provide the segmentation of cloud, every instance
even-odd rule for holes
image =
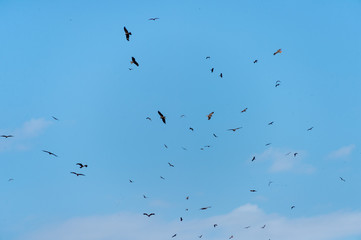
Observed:
[[[268,239],[287,240],[291,239],[296,240],[331,240],[353,236],[361,234],[361,225],[357,223],[361,222],[361,212],[336,212],[312,217],[290,218],[276,214],[268,214],[263,211],[256,205],[250,204],[246,204],[225,215],[216,216],[204,219],[179,221],[178,219],[170,222],[162,219],[157,215],[150,218],[143,216],[140,214],[123,213],[105,216],[96,216],[70,219],[64,222],[45,227],[37,231],[22,237],[17,240],[93,240],[97,239],[108,240],[142,240],[146,239],[155,240],[169,240],[173,234],[177,233],[177,238],[182,239],[197,239],[197,236],[202,235],[208,240],[227,239],[232,235],[237,239],[246,239],[261,240]],[[219,227],[212,227],[216,222]],[[260,228],[264,225],[266,225],[265,229]],[[245,226],[251,226],[247,230]]]
[[[16,130],[14,134],[15,135],[18,137],[25,138],[29,138],[37,136],[52,123],[42,118],[38,118],[40,119],[32,119],[24,123],[22,127]]]
[[[353,150],[355,147],[354,143],[353,145],[352,143],[351,145],[342,147],[335,151],[331,152],[328,156],[330,158],[341,158],[346,157],[351,154]]]
[[[269,171],[272,172],[296,171],[300,172],[309,173],[313,172],[316,169],[310,165],[302,163],[302,161],[303,157],[306,153],[302,151],[291,151],[287,150],[287,151],[271,147],[271,148],[266,149],[263,153],[259,154],[257,154],[257,160],[264,161],[270,161],[271,165]],[[297,157],[292,156],[296,152],[298,153]]]

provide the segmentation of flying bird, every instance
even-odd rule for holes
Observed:
[[[155,213],[149,213],[151,214],[144,213],[142,214],[147,216],[148,217],[152,217],[150,216],[155,215]]]
[[[214,228],[218,226],[218,224],[214,224],[213,226]]]
[[[180,116],[181,118],[185,117],[184,113],[183,115]]]
[[[268,125],[273,125],[274,122],[272,121],[273,122],[269,122]]]
[[[127,27],[124,27],[124,31],[126,36],[127,41],[129,41],[129,36],[133,34],[131,32],[127,32],[129,31],[125,28]]]
[[[148,197],[144,195],[143,194],[143,198],[146,199]]]
[[[173,238],[177,236],[177,234],[175,234],[171,237]]]
[[[345,178],[344,180],[341,176],[340,179],[341,180],[345,182]]]
[[[131,68],[128,68],[130,71],[134,69]]]
[[[199,235],[201,236],[197,236],[200,238],[202,238],[203,235]]]
[[[59,157],[57,155],[49,151],[43,150],[42,151],[44,152],[49,154],[50,155],[54,155],[52,156]]]
[[[309,131],[313,129],[313,127],[311,127],[306,130]]]
[[[283,50],[279,49],[277,51],[272,54],[275,55],[279,53],[282,53],[282,51]]]
[[[187,195],[186,200],[189,200],[189,196],[188,197]]]
[[[136,61],[134,57],[132,57],[132,61],[129,63],[133,64],[133,63],[137,66],[139,67],[139,65],[137,61]]]
[[[168,149],[168,146],[165,144],[164,143],[164,147]]]
[[[168,162],[168,164],[170,167],[174,167],[174,165]]]
[[[250,228],[252,226],[245,226],[247,227],[243,227],[246,229]]]
[[[206,59],[210,59],[210,56],[207,56]]]
[[[235,236],[232,235],[228,238],[231,239]]]
[[[183,219],[184,218],[180,217],[180,221],[183,221]]]
[[[158,113],[159,114],[161,119],[162,119],[163,123],[166,124],[166,118],[159,110]]]
[[[211,112],[211,113],[207,115],[209,121],[211,119],[213,114],[215,113],[213,112]]]
[[[246,108],[242,110],[241,113],[246,112],[248,108]]]
[[[258,62],[257,58],[256,61],[255,59],[253,63],[257,63]]]
[[[183,150],[188,150],[184,147],[182,147]]]
[[[251,192],[255,192],[257,191],[253,189],[251,190],[249,191]]]
[[[223,74],[221,72],[219,76],[222,78],[223,78]]]
[[[147,20],[152,20],[154,21],[160,18],[150,18]]]
[[[161,176],[159,177],[164,180],[165,180],[165,178]]]
[[[78,163],[75,165],[79,165],[80,168],[87,167],[89,166],[85,164],[83,165],[82,163]]]
[[[194,131],[194,129],[192,127],[188,128],[192,131]]]
[[[213,73],[214,72],[214,68],[211,68],[211,72]]]
[[[265,224],[260,228],[263,228],[263,230],[266,226],[266,224]]]
[[[146,117],[146,119],[151,121],[153,120],[149,117]]]
[[[78,176],[85,176],[85,175],[81,173],[71,172],[70,173],[75,175]]]
[[[129,178],[129,182],[132,183],[133,183],[133,180],[130,180]]]
[[[217,135],[213,133],[213,136],[217,138],[218,136]]]
[[[295,152],[297,153],[294,153],[294,157],[297,157],[295,156],[299,153]]]
[[[52,117],[53,119],[58,121],[58,118],[57,118],[53,116]]]
[[[268,186],[269,186],[274,182],[270,181],[268,182]]]
[[[264,145],[267,146],[271,145],[271,143],[267,143],[267,144]]]
[[[292,207],[291,205],[291,209],[294,209],[295,208],[294,204]]]
[[[12,135],[1,135],[1,137],[7,138],[11,137],[15,137]]]
[[[241,127],[237,127],[239,128],[228,129],[228,131],[234,131],[235,132],[237,130],[243,128]]]
[[[199,209],[201,210],[208,210],[206,209],[211,208],[211,206],[207,206],[209,207],[203,207]]]
[[[11,182],[9,181],[14,181],[14,179],[13,178],[9,178],[8,181]]]
[[[252,160],[253,162],[256,158],[257,157],[253,156]]]

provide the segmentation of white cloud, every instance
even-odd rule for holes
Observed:
[[[246,204],[227,214],[199,220],[185,220],[182,222],[175,220],[170,222],[164,221],[157,215],[150,218],[137,214],[123,213],[105,216],[97,216],[71,219],[65,222],[46,227],[21,238],[18,240],[93,240],[97,239],[108,240],[142,240],[146,239],[155,240],[170,239],[173,234],[177,233],[176,239],[199,239],[196,237],[202,234],[207,240],[226,239],[233,235],[235,239],[246,239],[261,240],[268,239],[287,240],[291,239],[296,240],[331,240],[353,236],[361,234],[361,212],[338,212],[322,215],[310,217],[296,218],[291,219],[277,214],[267,214],[256,205]],[[213,223],[218,223],[218,227],[214,228]],[[260,228],[265,224],[267,225],[264,229]],[[246,226],[252,226],[246,230]]]
[[[352,143],[351,145],[342,147],[335,151],[331,152],[328,156],[330,158],[341,158],[346,157],[351,154],[353,150],[355,147],[354,143],[353,145]]]
[[[52,123],[42,118],[38,118],[40,119],[32,119],[24,123],[22,127],[16,130],[14,134],[17,137],[25,138],[29,138],[34,137],[38,135]]]

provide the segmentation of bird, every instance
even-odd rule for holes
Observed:
[[[210,59],[210,56],[207,56],[206,59]]]
[[[269,122],[268,125],[273,125],[274,122],[272,121],[273,122]]]
[[[151,214],[144,213],[142,214],[148,216],[146,217],[150,217],[154,215],[156,214],[154,213],[149,213]]]
[[[137,61],[136,61],[134,57],[132,57],[132,61],[129,63],[133,64],[133,63],[137,66],[139,67],[139,65]]]
[[[53,119],[58,121],[58,118],[57,118],[53,116],[52,117]]]
[[[214,68],[211,68],[211,72],[213,73],[214,72]]]
[[[15,137],[12,135],[1,135],[1,137],[7,138],[11,137]]]
[[[222,78],[223,78],[223,74],[221,72],[219,76]]]
[[[187,149],[188,148],[182,147],[182,149],[186,151]]]
[[[164,143],[164,147],[168,149],[168,146],[165,144]]]
[[[235,236],[232,235],[228,238],[231,239]]]
[[[199,235],[201,236],[197,236],[200,238],[202,238],[203,235]]]
[[[127,41],[129,41],[129,36],[132,35],[132,34],[133,33],[129,32],[128,31],[124,25],[124,30],[126,37]]]
[[[165,180],[165,178],[161,176],[159,177],[164,180]]]
[[[59,157],[57,155],[49,151],[43,150],[42,151],[44,152],[49,154],[50,155],[54,155],[52,156]]]
[[[208,210],[206,209],[211,208],[211,206],[207,206],[209,207],[203,207],[199,209],[201,210]]]
[[[277,80],[275,84],[275,88],[276,87],[280,86],[280,82],[282,81],[278,80]]]
[[[71,172],[70,173],[75,175],[78,176],[85,176],[85,175],[81,173]]]
[[[143,198],[146,199],[148,197],[144,195],[143,194]]]
[[[263,230],[266,226],[266,224],[265,224],[260,228],[263,228]]]
[[[147,20],[153,20],[154,21],[160,18],[155,17],[157,18],[150,18]]]
[[[214,228],[218,226],[218,224],[214,224],[213,226]]]
[[[253,156],[252,160],[253,162],[256,158],[257,157]]]
[[[341,176],[340,179],[341,180],[345,182],[345,178],[344,180]]]
[[[217,138],[218,136],[217,135],[213,133],[213,136]]]
[[[253,189],[251,190],[249,191],[251,192],[255,192],[257,191]]]
[[[215,113],[213,112],[211,112],[211,113],[207,115],[209,121],[211,119],[213,114]]]
[[[306,130],[309,131],[313,129],[313,127],[311,127]]]
[[[292,153],[290,152],[286,153],[288,154],[284,154],[287,156]]]
[[[131,68],[128,68],[130,71],[134,69]]]
[[[159,110],[158,113],[160,116],[160,117],[164,124],[166,124],[166,118]]]
[[[80,168],[87,167],[89,166],[85,164],[84,165],[81,163],[76,163],[77,166],[78,164]]]
[[[269,186],[274,182],[270,181],[268,182],[268,186]]]
[[[250,228],[252,226],[245,226],[247,227],[243,227],[246,229]]]
[[[189,200],[189,196],[188,197],[187,195],[186,200]]]
[[[9,181],[14,181],[14,179],[13,178],[9,178],[8,181],[11,182]]]
[[[228,129],[228,131],[234,131],[235,132],[237,130],[243,128],[241,127],[237,127],[239,128]]]
[[[188,128],[192,131],[193,131],[195,130],[191,127]]]
[[[256,61],[255,59],[253,63],[257,63],[258,62],[257,58]]]
[[[152,120],[150,117],[146,117],[146,121],[147,120],[153,121]]]
[[[177,236],[177,234],[175,234],[171,237],[173,238]]]
[[[207,146],[203,146],[209,148],[212,146],[209,145],[205,145]]]
[[[168,164],[170,167],[174,167],[174,165],[168,162]]]
[[[271,143],[267,143],[267,144],[264,145],[267,146],[271,145]]]
[[[185,117],[184,113],[183,115],[180,116],[181,118]]]
[[[246,112],[248,108],[246,108],[242,110],[241,113]]]
[[[275,55],[279,53],[282,53],[282,51],[283,50],[279,49],[277,51],[272,54]]]
[[[292,207],[291,205],[291,209],[294,209],[295,208],[294,204]]]
[[[297,153],[294,153],[294,157],[297,157],[295,156],[299,153],[295,152]]]
[[[180,221],[183,221],[183,219],[184,218],[180,217]]]
[[[133,180],[130,180],[129,178],[129,182],[132,183],[133,183]]]

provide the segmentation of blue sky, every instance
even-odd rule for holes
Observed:
[[[205,239],[227,239],[232,235],[237,239],[301,239],[348,240],[361,239],[361,196],[358,191],[360,181],[359,140],[361,109],[359,104],[361,39],[359,28],[361,1],[151,1],[39,1],[0,1],[0,71],[1,101],[0,135],[13,134],[14,138],[0,139],[0,190],[0,239],[23,240],[62,239],[169,239],[176,233],[178,239],[197,239],[200,234]],[[129,42],[125,40],[124,25],[132,34]],[[157,110],[166,115],[167,125],[161,122]],[[52,151],[60,157],[47,156],[42,150]],[[78,169],[77,162],[88,164],[88,169]],[[132,55],[139,62],[139,67],[130,64]],[[85,177],[71,175],[71,171],[85,173]],[[147,218],[143,212],[155,212],[155,216]],[[206,206],[213,206],[205,212],[198,209]],[[207,114],[214,112],[212,119],[208,121]],[[280,47],[283,53],[272,55]],[[243,127],[235,132],[226,129]],[[158,21],[148,21],[152,17],[159,17]],[[280,87],[274,87],[279,79]]]

